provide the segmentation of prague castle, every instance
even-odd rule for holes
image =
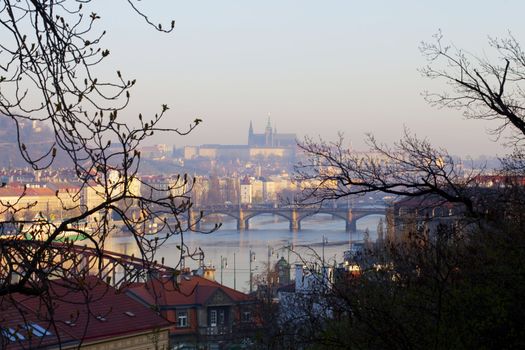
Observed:
[[[265,132],[260,134],[254,133],[252,122],[250,122],[248,133],[248,141],[247,145],[214,145],[186,146],[183,151],[185,159],[192,159],[200,157],[213,159],[222,158],[233,158],[247,160],[258,158],[276,157],[283,158],[291,158],[295,156],[296,146],[296,135],[291,133],[287,134],[277,133],[276,129],[271,126],[269,117]]]
[[[253,126],[251,121],[250,124],[248,138],[248,147],[254,147],[295,147],[296,145],[296,134],[281,134],[277,133],[276,129],[271,126],[270,120],[268,117],[268,122],[264,134],[255,134],[253,131]]]

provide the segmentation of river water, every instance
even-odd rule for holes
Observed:
[[[190,251],[201,248],[204,253],[204,264],[208,266],[214,266],[216,270],[215,275],[216,280],[228,286],[245,292],[249,290],[250,262],[250,252],[252,252],[252,274],[256,275],[266,270],[269,260],[272,267],[279,258],[283,257],[292,264],[302,261],[321,261],[324,253],[324,260],[330,264],[342,262],[344,251],[349,249],[351,242],[362,242],[364,230],[368,229],[371,240],[375,240],[377,236],[377,228],[381,215],[373,215],[367,216],[357,221],[357,233],[345,233],[345,222],[327,215],[319,214],[303,219],[301,223],[302,230],[295,232],[289,231],[289,222],[278,216],[268,214],[256,216],[250,220],[250,230],[239,232],[236,228],[236,222],[226,217],[220,218],[222,225],[218,230],[210,234],[196,233],[186,233],[183,238]],[[170,266],[176,266],[179,261],[180,252],[177,248],[180,243],[180,237],[173,237],[158,250],[157,258],[160,262],[164,257],[164,264]],[[110,239],[106,245],[106,249],[130,255],[139,256],[138,251],[131,237],[116,237]],[[193,269],[198,267],[198,262],[186,258],[185,265]],[[221,275],[221,258],[223,258],[223,266]]]

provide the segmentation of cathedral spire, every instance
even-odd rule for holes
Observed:
[[[252,121],[250,120],[249,130],[248,139],[248,145],[251,146],[254,142],[254,135]]]
[[[265,146],[268,147],[273,147],[273,129],[271,125],[270,117],[270,113],[268,113],[268,118],[267,125],[265,131]]]

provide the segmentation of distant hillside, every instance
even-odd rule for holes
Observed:
[[[5,168],[11,167],[14,168],[21,168],[29,166],[23,159],[18,148],[16,125],[13,120],[7,117],[0,117],[0,167]],[[42,123],[36,122],[20,122],[20,141],[25,144],[30,154],[34,156],[40,156],[49,150],[54,141],[54,133],[50,128]],[[70,161],[64,152],[58,152],[53,167],[65,167],[69,165]]]

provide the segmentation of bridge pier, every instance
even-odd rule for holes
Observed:
[[[200,230],[200,218],[201,220],[200,214],[195,213],[195,210],[189,209],[188,212],[188,227],[192,230],[196,230],[196,231]]]
[[[247,230],[249,229],[249,225],[248,220],[238,219],[237,220],[237,230],[242,231]]]
[[[353,233],[357,232],[357,229],[356,220],[352,220],[350,221],[346,221],[346,232],[349,232]]]
[[[289,227],[290,231],[295,232],[301,230],[300,219],[299,221],[299,216],[296,209],[293,209],[291,213],[291,216],[289,220],[290,223]]]
[[[301,229],[300,221],[296,220],[290,220],[290,224],[289,227],[290,231],[295,232],[300,231]]]
[[[242,208],[239,208],[237,223],[237,230],[241,231],[249,229],[248,228],[248,224],[247,220],[244,219],[244,212]]]
[[[345,226],[346,232],[350,232],[355,233],[357,230],[356,221],[353,217],[352,209],[348,209],[346,215],[346,228]]]

